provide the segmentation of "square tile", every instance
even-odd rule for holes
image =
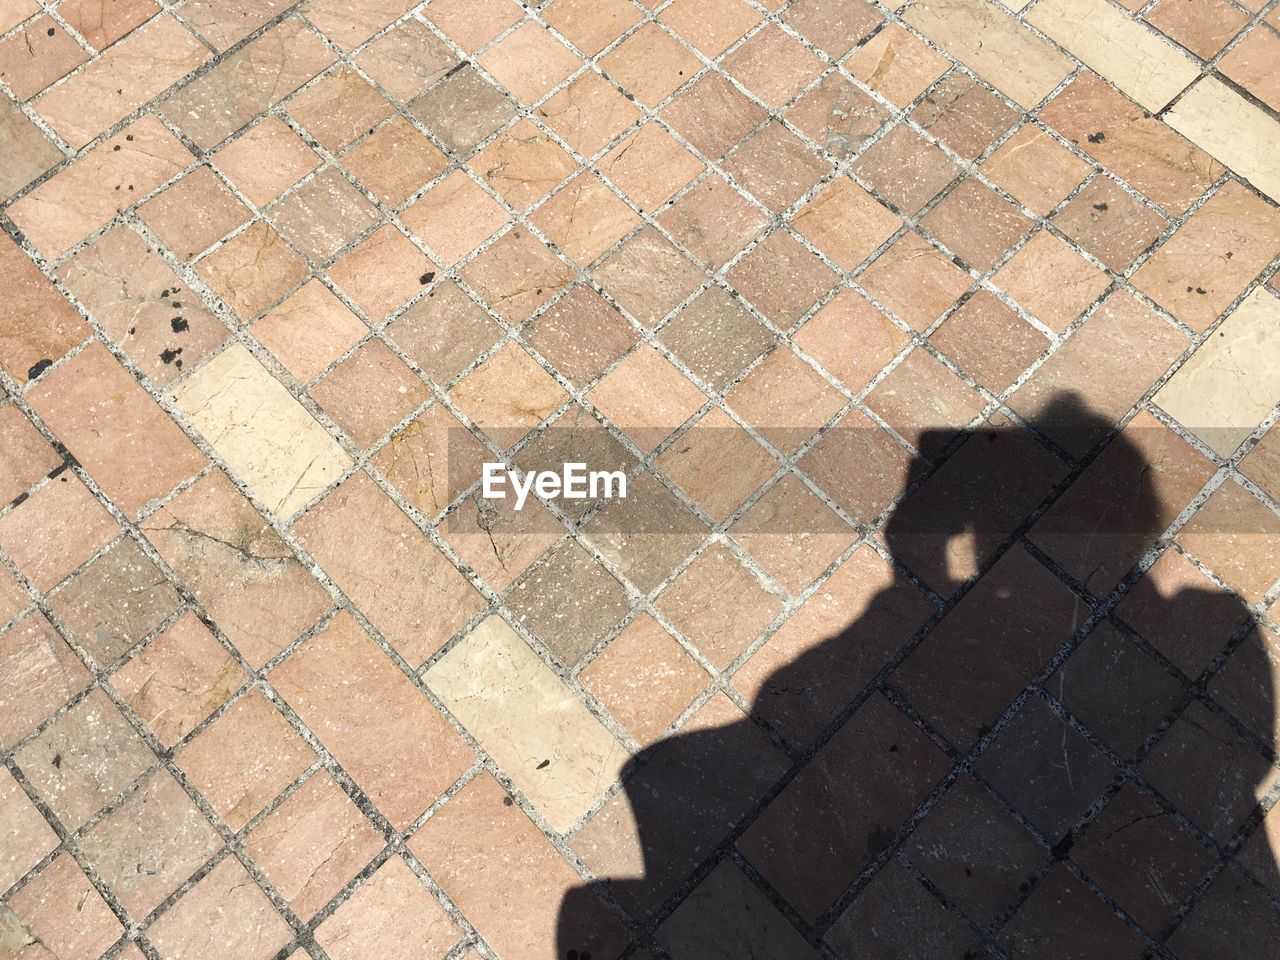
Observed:
[[[514,343],[507,343],[454,386],[450,395],[458,408],[505,449],[550,415],[567,399],[567,395],[557,382],[522,349]]]
[[[544,243],[523,226],[515,226],[464,267],[459,275],[506,323],[517,325],[554,296],[573,279],[574,270]]]
[[[921,226],[969,265],[981,271],[988,271],[1016,241],[1032,229],[1033,224],[1016,206],[974,179],[967,178],[946,195],[921,221]]]
[[[630,207],[615,195],[601,179],[591,172],[583,172],[573,179],[532,215],[531,222],[561,250],[581,266],[587,267],[638,225],[640,220]]]
[[[252,224],[195,265],[196,272],[244,322],[249,323],[307,277],[307,268],[303,260],[293,252],[278,233],[263,220]]]
[[[430,389],[381,341],[373,338],[323,377],[310,389],[309,394],[361,447],[368,447],[382,437],[393,426],[430,398]]]
[[[47,592],[100,550],[119,532],[118,524],[91,492],[71,471],[67,470],[52,479],[0,519],[0,546],[13,560],[20,571],[42,592]]]
[[[902,493],[902,480],[913,455],[901,443],[859,411],[851,412],[818,440],[800,461],[801,468],[829,496],[853,517],[864,522],[873,520]],[[862,464],[856,475],[848,471],[848,463]]]
[[[91,0],[68,0],[59,6],[58,13],[97,50],[102,50],[134,29],[160,10],[159,6],[151,0],[129,0],[105,8]]]
[[[1179,0],[1160,0],[1143,14],[1146,21],[1203,59],[1211,59],[1249,22],[1249,16],[1232,4],[1217,0],[1208,3],[1194,4]]]
[[[501,83],[514,96],[528,106],[536,102],[580,67],[582,62],[575,53],[555,38],[544,27],[533,21],[526,21],[479,56],[476,61]]]
[[[509,0],[482,0],[478,4],[467,0],[436,0],[425,13],[427,18],[444,32],[467,52],[472,52],[490,41],[518,21],[522,15],[519,6]]]
[[[645,24],[598,61],[605,73],[650,108],[655,108],[702,69],[702,65],[698,59],[655,22]]]
[[[186,736],[249,678],[235,660],[193,613],[188,612],[151,642],[110,679],[111,684],[165,746],[170,748]]]
[[[318,28],[343,50],[350,50],[358,46],[404,13],[406,4],[401,0],[372,0],[355,7],[340,0],[312,0],[307,9],[307,15]]]
[[[772,233],[734,265],[726,275],[728,283],[746,298],[778,327],[786,329],[794,325],[822,295],[828,292],[836,282],[838,276],[785,230],[777,230]]]
[[[993,393],[1002,393],[1050,345],[1043,333],[1022,319],[1009,307],[988,291],[979,290],[942,324],[929,340]]]
[[[652,122],[644,125],[635,133],[623,140],[599,161],[597,168],[643,210],[650,211],[657,209],[704,169],[702,162],[680,144],[658,124]]]
[[[759,14],[742,0],[713,0],[709,3],[696,0],[677,0],[662,11],[661,19],[710,59],[715,59],[759,21]]]
[[[792,341],[853,393],[859,391],[897,355],[909,340],[909,336],[863,296],[851,290],[844,290],[815,313],[793,336]],[[851,342],[857,344],[857,349],[850,349]]]
[[[437,384],[446,384],[497,341],[502,334],[502,328],[492,319],[451,280],[437,285],[387,326],[386,333]]]
[[[839,59],[883,22],[876,12],[855,0],[802,0],[789,6],[783,20],[834,59]]]
[[[36,877],[10,899],[8,923],[18,928],[20,938],[24,933],[55,956],[95,956],[105,952],[123,932],[123,927],[70,854],[60,854]]]
[[[206,250],[215,242],[246,222],[251,216],[250,212],[208,167],[197,168],[139,208],[139,216],[180,260],[187,261]]]
[[[1090,165],[1072,153],[1037,126],[1028,124],[1022,127],[981,164],[981,171],[995,183],[1006,190],[1038,215],[1046,216],[1081,183],[1090,172]]]
[[[478,177],[506,199],[517,211],[526,211],[576,171],[577,165],[554,140],[526,118],[500,135],[469,161],[469,166]]]
[[[547,22],[570,40],[580,51],[588,56],[595,56],[626,30],[640,20],[640,12],[624,0],[556,0],[544,9],[542,15]]]
[[[1217,489],[1178,535],[1178,542],[1250,602],[1261,602],[1280,577],[1280,552],[1275,549],[1274,538],[1280,527],[1280,521],[1268,506],[1237,483],[1227,482]]]
[[[1113,910],[1067,871],[1064,866],[1058,865],[1043,879],[1000,936],[1000,945],[1012,955],[1023,957],[1043,955],[1047,949],[1066,956],[1083,951],[1101,950],[1108,955],[1120,956],[1144,950],[1144,943],[1133,930],[1123,923]]]
[[[356,58],[356,62],[382,90],[399,102],[409,101],[442,77],[458,63],[453,50],[424,24],[413,18],[408,18],[401,21],[366,47]]]
[[[819,180],[830,172],[830,165],[815,151],[775,120],[768,123],[735,149],[724,163],[724,169],[773,212],[779,213],[790,207],[812,188]]]
[[[426,125],[450,150],[466,153],[516,115],[516,105],[510,98],[472,67],[466,66],[447,76],[412,102],[410,109],[414,117]]]
[[[1108,289],[1109,281],[1105,274],[1047,231],[1040,231],[992,276],[992,282],[1009,294],[1022,306],[1051,329],[1061,333]]]
[[[533,320],[526,334],[529,345],[550,362],[576,386],[583,386],[596,380],[602,372],[637,341],[638,333],[619,311],[588,286],[578,286]]]
[[[447,159],[432,143],[401,116],[396,115],[385,125],[343,155],[341,163],[384,203],[390,206],[397,206],[446,169]]]
[[[975,420],[986,403],[982,397],[926,350],[916,349],[883,378],[866,398],[867,407],[878,416],[901,437],[919,449],[925,445],[925,439],[937,443],[940,434],[945,435],[963,428]]]
[[[906,214],[915,214],[959,174],[960,170],[939,147],[925,140],[903,123],[892,128],[854,163],[850,169],[853,174],[866,183],[880,196]]]
[[[756,207],[745,199],[719,175],[712,175],[703,180],[659,216],[658,222],[702,267],[718,269],[740,252],[768,223],[767,217]]]
[[[927,92],[910,114],[911,119],[949,148],[968,160],[974,160],[1016,121],[1018,115],[978,81],[958,72],[949,75]]]
[[[779,110],[790,101],[820,72],[822,63],[813,53],[774,24],[768,23],[724,59],[723,68],[772,110]]]
[[[930,953],[953,949],[956,944],[975,941],[977,936],[935,898],[910,870],[891,859],[875,876],[867,887],[842,914],[828,935],[829,940],[845,955],[855,954],[869,942],[877,949],[892,950],[906,944],[909,949]]]
[[[442,404],[433,404],[402,430],[392,434],[390,440],[373,456],[372,463],[405,498],[428,518],[434,518],[447,508],[482,472],[482,465],[490,452]]]
[[[735,382],[742,372],[774,343],[774,335],[730,293],[720,286],[713,286],[700,294],[659,332],[662,342],[670,348],[675,356],[699,378],[719,393]]]
[[[280,234],[316,264],[324,263],[362,234],[377,224],[381,218],[377,210],[358,189],[350,184],[336,167],[325,170],[271,209],[268,216]]]
[[[858,48],[845,62],[850,73],[900,108],[908,106],[946,72],[950,65],[946,58],[897,24],[889,24]]]
[[[375,323],[379,322],[434,279],[436,264],[392,224],[384,224],[350,250],[328,269],[328,276]]]
[[[641,111],[634,101],[630,100],[601,75],[593,71],[587,71],[538,106],[537,115],[574,149],[585,156],[590,156],[598,152],[641,117]]]
[[[393,107],[352,68],[344,65],[331,72],[290,101],[287,108],[291,116],[299,122],[319,144],[332,153],[336,153],[390,115]]]
[[[303,384],[309,383],[368,333],[368,327],[319,280],[313,279],[307,281],[299,290],[250,327],[250,332]]]
[[[712,160],[718,160],[766,118],[766,111],[742,93],[720,73],[708,72],[700,77],[661,111],[663,119],[696,149]]]
[[[729,405],[783,453],[791,454],[840,410],[846,402],[839,392],[787,348],[782,346],[771,354],[725,397]]]
[[[58,846],[59,838],[24,792],[7,768],[0,776],[0,882],[6,883],[6,889],[32,869],[39,861]]]
[[[402,830],[433,802],[475,761],[471,750],[415,684],[387,656],[350,615],[343,612],[270,675],[272,684],[396,830]],[[380,837],[370,855],[383,843]],[[300,878],[305,884],[309,875],[303,872]]]
[[[918,331],[923,331],[933,325],[973,283],[972,276],[916,232],[907,232],[871,263],[860,278],[861,285],[899,318]]]
[[[519,511],[515,507],[515,495],[504,496],[499,504],[483,498],[476,492],[460,504],[441,525],[441,534],[471,571],[483,579],[496,591],[504,591],[564,533],[563,525],[542,505],[535,492]]]
[[[212,162],[252,203],[261,208],[277,197],[287,188],[320,165],[321,161],[301,137],[276,116],[270,115],[213,155]]]
[[[861,147],[884,125],[889,113],[882,105],[841,73],[833,72],[824,76],[820,83],[801,96],[785,113],[787,120],[821,148],[831,159],[842,159]]]
[[[900,220],[849,178],[840,176],[790,218],[796,230],[843,270],[851,271],[866,259],[901,227]]]
[[[21,385],[37,377],[55,361],[89,336],[91,329],[51,281],[47,279],[19,247],[6,239],[0,246],[0,273],[8,294],[0,310],[0,366]],[[29,317],[38,315],[45,319],[41,325],[30,325]]]
[[[618,364],[588,395],[588,399],[644,452],[651,451],[698,410],[706,401],[705,395],[682,375],[676,367],[652,346],[643,345]]]
[[[674,482],[717,523],[723,522],[750,496],[778,470],[779,464],[748,434],[720,409],[713,408],[687,431],[678,443],[669,448],[655,461],[655,465],[666,477]]]
[[[1280,87],[1273,72],[1265,66],[1280,52],[1280,35],[1259,25],[1253,29],[1218,62],[1220,70],[1274,109],[1280,106]]]
[[[460,170],[451,174],[425,194],[402,213],[401,218],[405,225],[428,246],[431,251],[446,266],[453,264],[471,252],[507,222],[507,215],[503,208]]]
[[[1055,215],[1053,223],[1061,231],[1116,272],[1124,272],[1167,226],[1167,221],[1163,216],[1128,193],[1112,178],[1101,176],[1092,181]]]
[[[702,282],[704,274],[668,240],[651,226],[646,226],[626,240],[620,247],[592,269],[591,274],[610,297],[643,326],[652,328],[666,316]]]

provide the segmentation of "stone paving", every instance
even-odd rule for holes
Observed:
[[[1280,678],[1280,9],[1275,0],[906,0],[427,0],[0,0],[0,955],[23,960],[642,960],[1279,958],[1280,946],[1275,682]],[[626,498],[495,500],[480,496],[482,461],[540,470],[571,461],[628,473]]]

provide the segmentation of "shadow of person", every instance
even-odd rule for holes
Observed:
[[[564,960],[664,957],[682,960],[1033,958],[1038,960],[1158,957],[1192,960],[1280,957],[1280,884],[1263,817],[1276,778],[1273,674],[1280,659],[1278,639],[1162,535],[1213,472],[1211,465],[1153,417],[1143,414],[1103,445],[1109,425],[1064,395],[1037,421],[1040,437],[1004,421],[961,434],[926,432],[903,484],[907,494],[883,528],[883,549],[864,541],[733,677],[753,709],[749,718],[719,692],[682,729],[629,762],[621,786],[570,843],[598,880],[566,895],[559,918],[558,957]],[[1092,450],[1082,471],[1051,451],[1045,435],[1061,450]]]

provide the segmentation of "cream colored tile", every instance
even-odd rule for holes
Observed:
[[[565,831],[588,810],[617,777],[630,755],[504,621],[492,615],[425,673],[425,682],[558,831]]]
[[[297,401],[243,346],[235,343],[174,389],[174,400],[226,462],[277,517],[288,517],[351,466],[351,459]]]
[[[1160,110],[1197,78],[1199,71],[1193,61],[1173,45],[1162,41],[1157,34],[1145,28],[1105,0],[1043,0],[1026,17],[1027,22],[1041,30],[1130,97],[1151,111]]]
[[[1028,108],[1043,100],[1074,68],[1072,62],[987,0],[927,0],[909,9],[905,17],[907,21],[1013,100]]]
[[[1274,374],[1280,367],[1280,300],[1263,286],[1258,288],[1230,315],[1154,397],[1156,403],[1222,456],[1229,456],[1280,399],[1280,381]]]
[[[1166,123],[1273,199],[1280,200],[1280,123],[1244,99],[1215,77],[1205,77],[1194,86],[1165,115]]]

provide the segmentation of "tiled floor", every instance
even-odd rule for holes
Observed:
[[[0,0],[0,957],[28,960],[566,960],[1280,958],[1280,779],[1276,755],[1280,595],[1280,6],[1260,0],[910,0],[898,7],[852,0]],[[479,497],[480,463],[501,458],[526,471],[572,461],[630,472],[626,499],[503,503]]]

